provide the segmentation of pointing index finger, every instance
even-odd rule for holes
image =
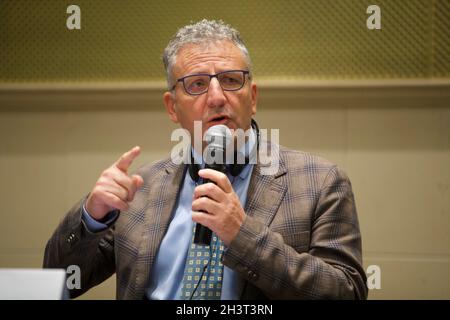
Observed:
[[[141,147],[137,146],[132,148],[132,149],[125,153],[116,161],[115,166],[119,169],[124,172],[127,172],[128,169],[136,157],[139,156],[140,152],[140,148]]]

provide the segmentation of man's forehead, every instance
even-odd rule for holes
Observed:
[[[219,67],[222,65],[225,67],[228,65],[233,65],[237,68],[245,68],[247,65],[245,57],[242,51],[232,42],[228,40],[222,40],[218,41],[211,41],[200,43],[194,43],[187,44],[180,49],[179,49],[173,71],[182,74],[196,69],[207,68],[212,64]]]

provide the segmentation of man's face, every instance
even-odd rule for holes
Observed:
[[[195,96],[187,94],[181,82],[176,83],[175,94],[171,92],[166,92],[163,97],[170,119],[189,131],[192,138],[194,134],[194,121],[202,121],[202,136],[209,127],[219,124],[225,124],[231,129],[241,129],[246,130],[250,127],[252,115],[256,114],[257,88],[255,84],[251,83],[246,75],[245,85],[238,91],[224,91],[216,78],[212,78],[208,91],[203,94]],[[172,76],[175,80],[188,75],[200,73],[215,74],[219,72],[230,70],[249,70],[244,55],[232,42],[226,40],[207,44],[198,45],[190,44],[185,46],[178,52],[177,59],[172,71]]]

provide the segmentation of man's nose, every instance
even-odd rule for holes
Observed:
[[[209,87],[207,94],[208,95],[207,104],[210,107],[219,107],[224,105],[226,100],[223,89],[222,88],[217,78],[212,78]]]

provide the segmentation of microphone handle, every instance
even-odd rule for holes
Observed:
[[[197,223],[194,238],[194,244],[210,245],[212,236],[212,232],[209,228]],[[206,168],[212,169],[226,174],[227,169],[225,164],[218,164],[212,163],[214,164],[206,164],[205,167]],[[203,179],[203,184],[210,182],[215,183],[207,179]]]

